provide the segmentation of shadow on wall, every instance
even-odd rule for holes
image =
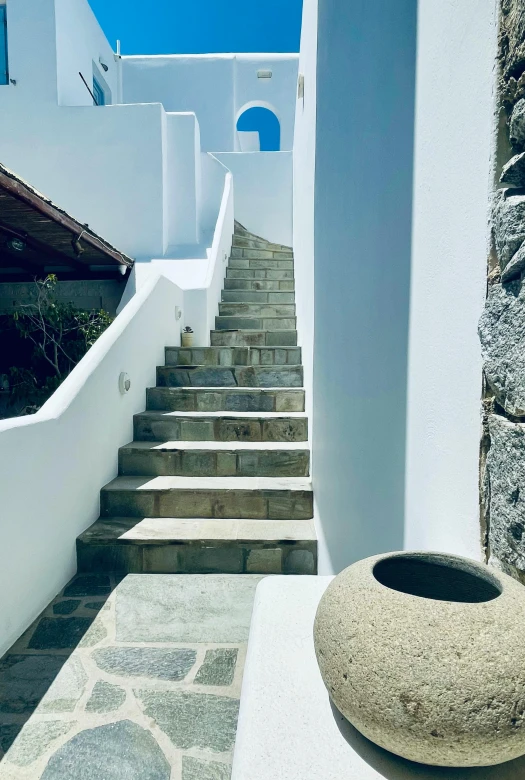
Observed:
[[[236,128],[241,152],[261,151],[263,152],[280,151],[280,121],[274,112],[268,108],[261,106],[254,106],[242,112],[237,121]]]

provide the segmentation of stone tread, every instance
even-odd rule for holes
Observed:
[[[120,448],[120,451],[146,450],[165,451],[173,450],[220,451],[234,452],[259,451],[263,450],[274,451],[293,451],[300,450],[309,451],[309,444],[305,442],[252,442],[182,441],[177,440],[160,443],[154,442],[134,441]]]
[[[311,492],[312,488],[311,480],[307,478],[285,477],[185,477],[177,476],[164,476],[151,478],[120,476],[114,479],[104,487],[102,491],[151,491],[184,490],[194,491],[205,490],[219,490],[230,491],[234,490],[249,491],[302,491]]]
[[[275,412],[243,412],[239,414],[221,411],[215,412],[199,412],[167,411],[163,412],[159,411],[146,411],[135,414],[135,417],[149,417],[153,418],[168,417],[198,418],[201,419],[205,418],[222,419],[257,419],[266,420],[292,418],[293,419],[305,419],[305,414],[302,412],[285,412],[281,413]]]
[[[274,331],[296,330],[297,320],[296,316],[267,316],[263,315],[259,316],[255,315],[219,315],[215,317],[216,330],[252,330],[250,329],[276,332]]]
[[[216,541],[257,541],[261,542],[290,541],[316,541],[314,522],[310,520],[275,520],[209,519],[190,518],[186,519],[172,518],[146,518],[137,523],[137,518],[108,517],[100,519],[83,533],[78,540],[82,542],[113,543],[117,542],[126,543],[163,543],[193,541],[209,542]]]

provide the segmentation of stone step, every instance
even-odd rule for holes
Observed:
[[[310,455],[307,443],[270,442],[250,443],[171,441],[159,443],[137,441],[120,448],[119,453],[119,476],[163,476],[256,477],[309,477]]]
[[[251,238],[245,235],[233,235],[232,247],[241,248],[253,248],[277,251],[292,252],[292,248],[287,246],[273,243],[266,241],[263,239]]]
[[[304,390],[283,388],[223,388],[162,387],[147,389],[147,411],[153,411],[216,412],[220,411],[235,412],[302,412],[305,408],[305,395]]]
[[[239,270],[287,270],[293,272],[294,264],[292,259],[250,258],[242,257],[244,258],[230,258],[228,265],[228,269]]]
[[[262,303],[238,302],[221,302],[219,305],[219,315],[229,317],[239,317],[250,316],[267,318],[282,317],[295,317],[296,311],[295,304]]]
[[[279,330],[275,331],[261,330],[246,330],[240,329],[224,330],[220,329],[211,331],[211,345],[217,347],[224,347],[228,346],[233,347],[241,346],[258,347],[268,346],[273,347],[297,346],[297,342],[298,338],[296,330]]]
[[[258,269],[238,268],[234,268],[226,267],[226,279],[232,279],[254,281],[294,281],[294,274],[293,270]]]
[[[266,248],[248,248],[232,246],[230,259],[240,258],[259,259],[293,260],[293,251],[290,249],[277,249],[277,250]]]
[[[205,520],[200,519],[108,517],[97,521],[77,539],[78,570],[82,572],[147,573],[166,574],[170,573],[199,574],[222,573],[243,574],[281,574],[311,575],[317,573],[317,542],[313,521],[274,520],[270,521],[235,519]]]
[[[224,288],[221,295],[223,303],[260,304],[270,305],[275,304],[281,305],[286,304],[294,304],[295,300],[295,293],[283,291],[273,292],[266,291],[237,289],[231,290]]]
[[[119,476],[101,490],[100,501],[100,517],[120,516],[125,517],[180,518],[278,520],[305,520],[313,518],[313,495],[311,483],[308,478],[286,477],[277,478],[255,477],[188,477],[174,476],[144,477],[129,477]]]
[[[224,291],[239,291],[284,292],[293,293],[295,289],[295,284],[293,279],[272,280],[273,279],[257,279],[225,278],[224,283]]]
[[[161,412],[147,411],[134,415],[134,440],[168,442],[172,440],[211,441],[292,442],[308,441],[308,421],[306,415],[299,413],[269,413],[257,412],[237,414],[228,414],[223,411],[214,413],[198,412],[189,413],[177,411],[173,412]]]
[[[301,366],[273,366],[252,366],[230,367],[225,366],[205,367],[181,367],[165,366],[157,368],[157,387],[172,388],[176,387],[209,388],[284,388],[288,387],[303,388],[303,371]]]
[[[165,361],[167,366],[236,366],[263,365],[267,366],[276,365],[301,365],[301,347],[209,347],[201,348],[195,347],[190,349],[178,347],[167,347],[165,351]]]
[[[264,317],[251,316],[247,315],[243,316],[222,316],[218,315],[215,319],[216,330],[254,330],[271,331],[296,330],[296,316],[281,317],[273,316]]]

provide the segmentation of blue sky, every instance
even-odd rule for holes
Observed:
[[[232,52],[295,52],[299,51],[302,0],[154,0],[147,3],[136,0],[89,0],[92,7],[110,43],[114,47],[117,39],[121,40],[122,54],[150,54]]]

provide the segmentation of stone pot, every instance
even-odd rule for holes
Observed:
[[[368,739],[403,758],[431,765],[465,767],[494,765],[525,754],[525,588],[516,581],[477,562],[445,554],[416,552],[381,555],[363,560],[345,570],[331,582],[319,604],[314,627],[315,649],[322,677],[335,707]]]
[[[186,348],[191,348],[193,345],[194,337],[194,333],[192,332],[188,333],[186,332],[182,332],[181,335],[181,347]]]

